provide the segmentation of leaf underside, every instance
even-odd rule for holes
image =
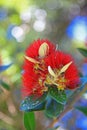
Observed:
[[[31,111],[40,110],[44,109],[46,96],[47,96],[47,93],[43,93],[45,94],[41,96],[42,97],[37,98],[33,95],[25,98],[21,103],[20,108],[20,110],[25,111]]]

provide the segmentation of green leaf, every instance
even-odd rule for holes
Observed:
[[[35,108],[27,111],[41,111],[45,109],[46,101],[44,101],[44,102],[35,107],[33,107]]]
[[[26,129],[27,130],[35,130],[35,116],[33,112],[25,112],[24,115],[24,125]]]
[[[78,107],[74,107],[77,109],[87,116],[87,107],[79,106]]]
[[[64,105],[59,103],[52,99],[50,97],[47,102],[45,112],[47,116],[51,118],[56,117],[63,111],[64,107]]]
[[[0,80],[0,83],[2,86],[3,87],[7,90],[10,90],[10,86],[6,83],[4,81]]]
[[[48,93],[44,93],[41,97],[37,97],[34,95],[27,97],[23,100],[20,106],[20,110],[25,111],[31,111],[40,110],[44,109],[45,103],[44,104],[47,94]]]
[[[59,90],[55,87],[49,87],[49,94],[51,97],[53,99],[59,103],[64,104],[65,104],[67,99],[66,94],[64,91],[57,91]]]
[[[84,56],[87,57],[87,49],[79,48],[78,47],[79,52]]]
[[[36,107],[35,106],[34,111],[40,111],[45,109],[46,101],[40,104]],[[33,110],[32,109],[32,111],[33,111]]]

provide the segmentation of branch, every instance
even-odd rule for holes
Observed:
[[[8,124],[13,125],[14,125],[15,122],[14,121],[12,118],[0,111],[0,120],[1,120]]]
[[[83,94],[87,91],[87,83],[84,88],[80,89],[80,88],[75,91],[71,97],[70,97],[64,110],[59,116],[58,118],[54,119],[48,127],[49,128],[55,127],[54,126],[54,124],[60,121],[66,113],[73,109],[73,107],[76,102],[77,101],[78,101]]]

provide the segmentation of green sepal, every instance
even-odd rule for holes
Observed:
[[[55,100],[57,102],[62,104],[66,104],[67,98],[65,91],[61,90],[60,91],[55,87],[49,87],[49,96],[51,96],[51,98]]]

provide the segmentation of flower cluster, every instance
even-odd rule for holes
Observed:
[[[55,44],[52,43],[48,40],[42,40],[38,39],[38,40],[33,42],[26,50],[25,55],[25,59],[23,67],[23,71],[24,70],[22,75],[23,83],[23,89],[22,89],[24,96],[28,96],[33,95],[40,96],[44,94],[44,93],[48,91],[48,87],[55,87],[60,91],[67,89],[73,89],[77,87],[78,87],[79,80],[78,71],[73,59],[70,55],[62,52],[56,49],[56,48]]]

